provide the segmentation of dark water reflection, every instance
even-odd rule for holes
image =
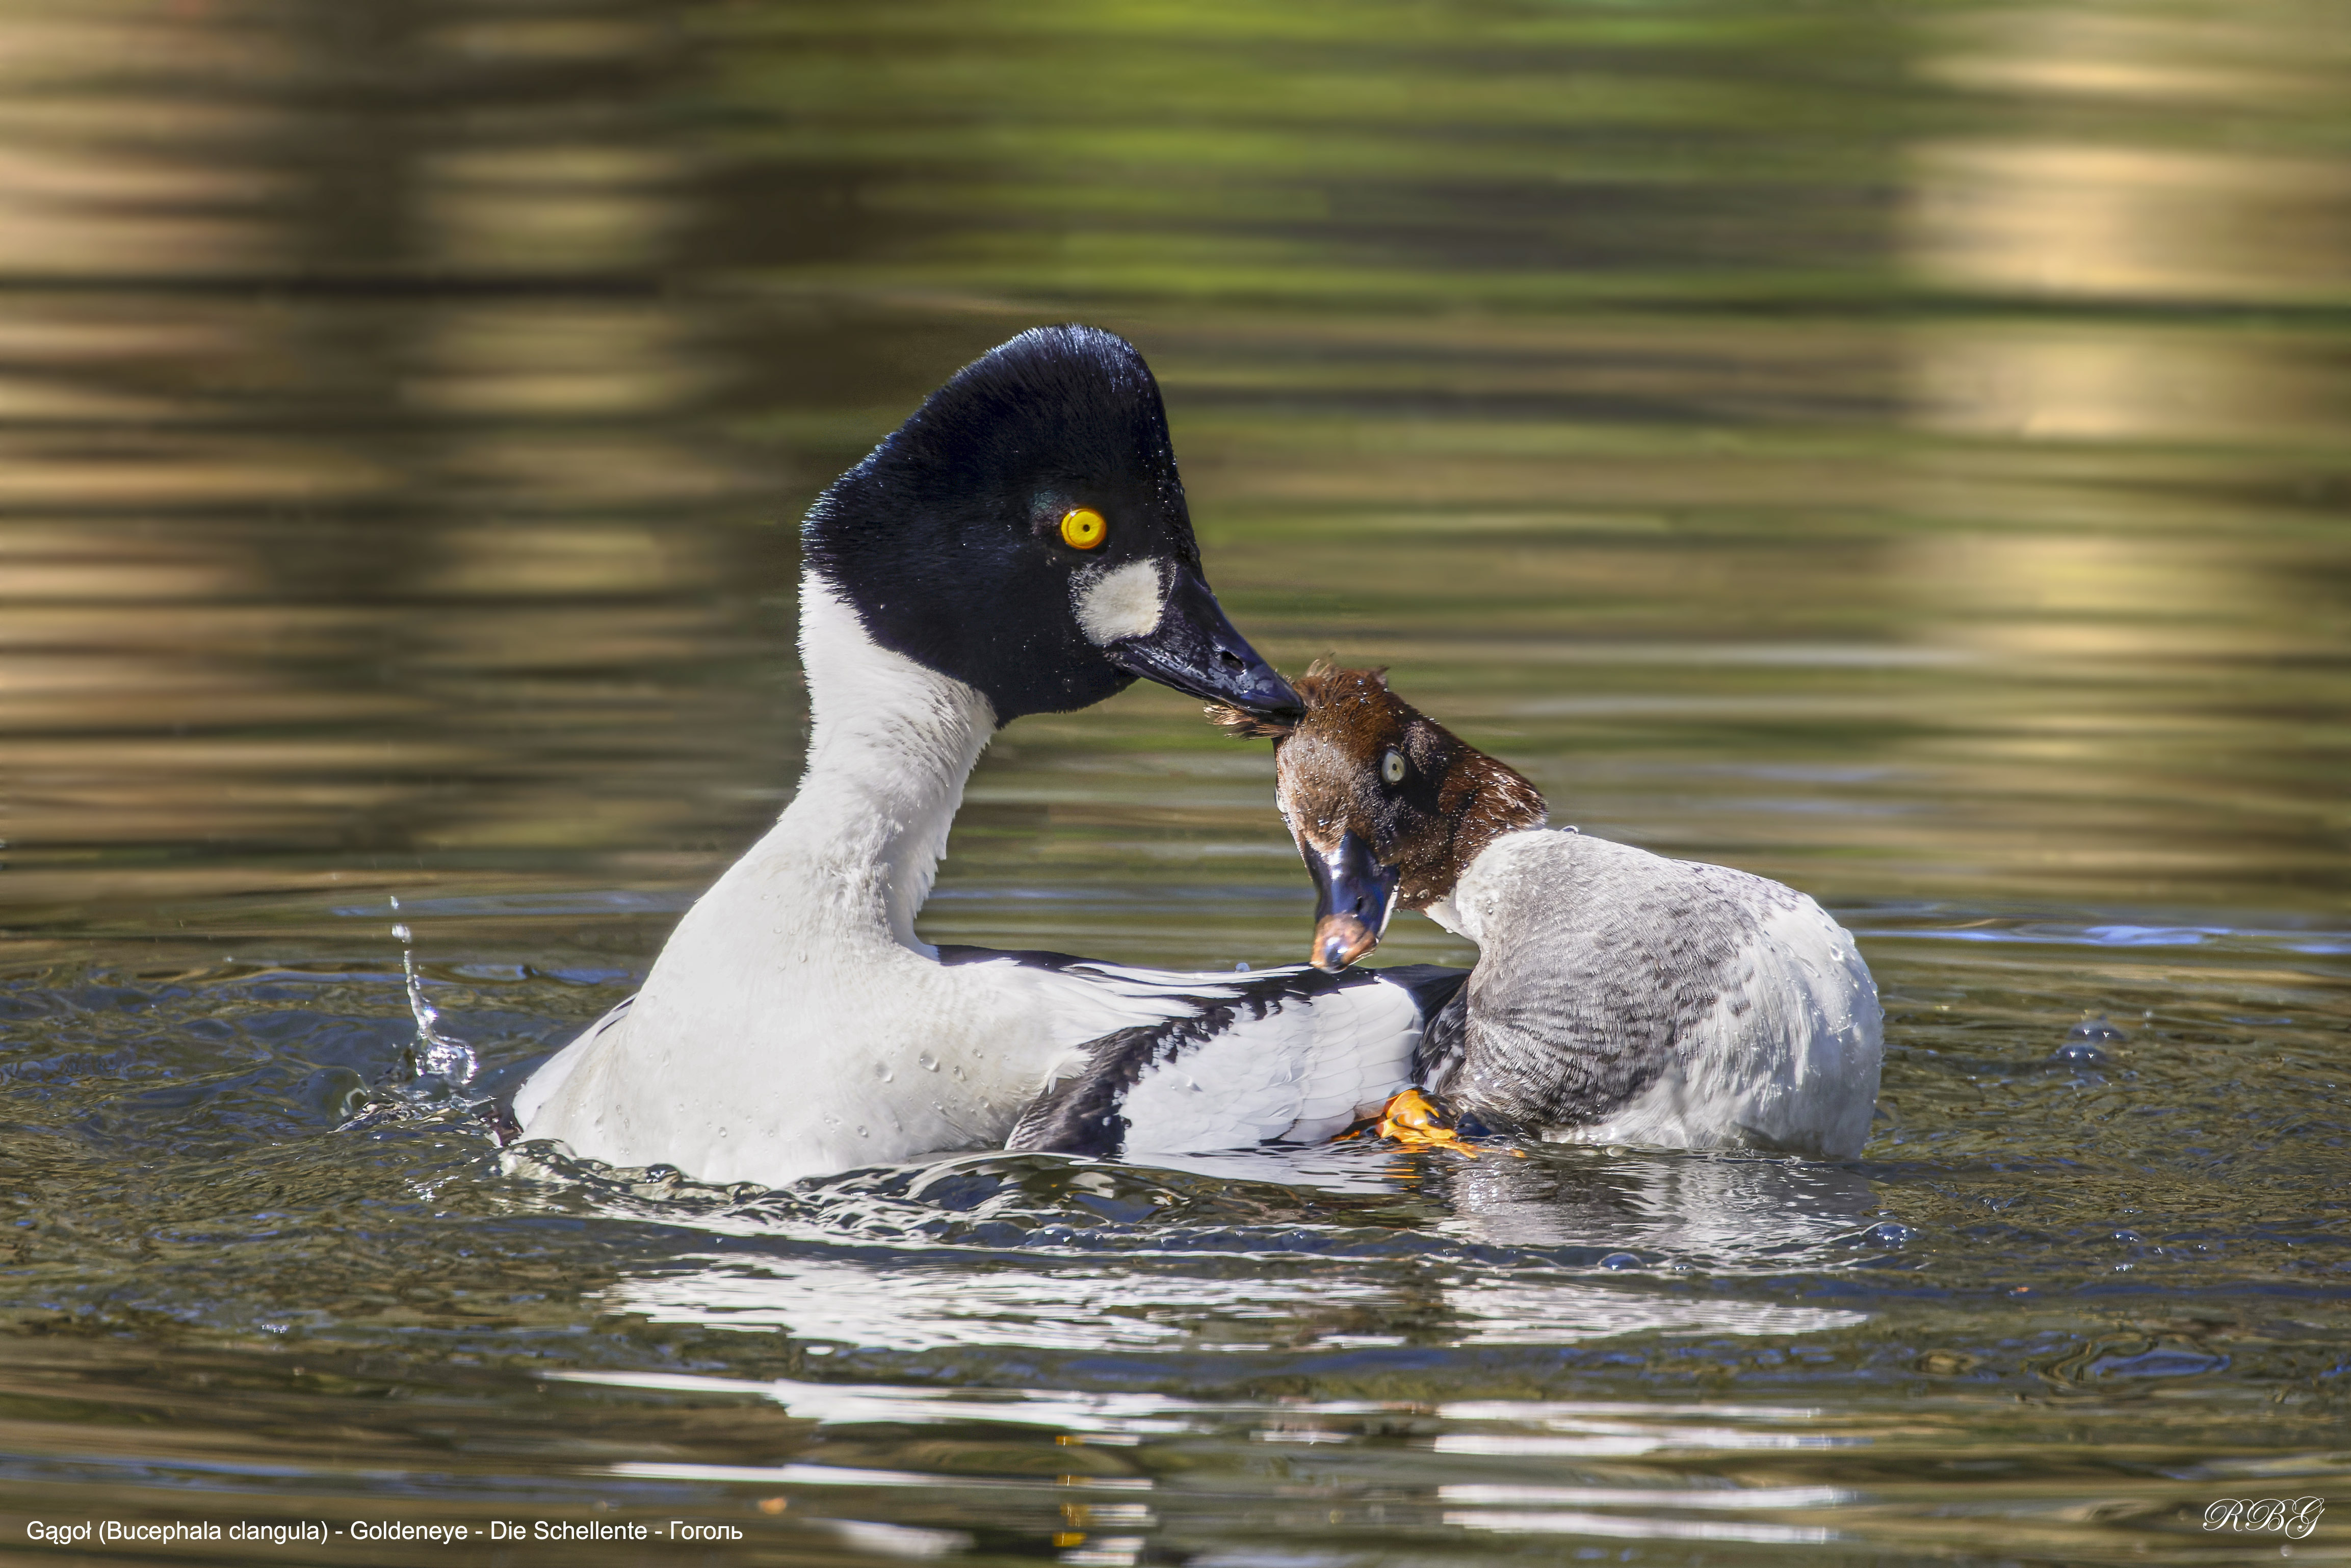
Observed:
[[[831,1561],[944,1553],[1081,1563],[2237,1561],[2277,1547],[2199,1528],[2215,1497],[2333,1495],[2339,1516],[2295,1552],[2342,1555],[2346,1159],[2346,594],[2351,570],[2351,36],[2326,5],[1552,7],[95,3],[0,7],[0,1537],[35,1518],[726,1521],[741,1542],[500,1547],[535,1559]],[[397,895],[444,1020],[508,1073],[628,991],[676,911],[788,797],[801,737],[790,524],[809,497],[957,363],[1025,324],[1077,316],[1130,333],[1162,375],[1213,580],[1258,645],[1290,666],[1326,651],[1394,665],[1400,686],[1521,767],[1584,829],[1791,879],[1855,926],[1887,994],[1890,1056],[1879,1136],[1848,1166],[1557,1149],[1471,1164],[1343,1149],[1121,1169],[983,1156],[760,1194],[496,1157],[461,1117],[332,1134],[410,1039],[388,901]],[[1155,689],[1009,731],[981,766],[924,928],[933,936],[1176,964],[1280,961],[1302,940],[1305,889],[1268,805],[1270,767]],[[271,1561],[491,1560],[491,1550],[335,1544]],[[2094,1051],[2051,1056],[2086,1011],[2113,1020]],[[1414,922],[1395,958],[1466,956]]]

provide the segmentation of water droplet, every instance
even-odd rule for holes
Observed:
[[[392,934],[397,941],[405,944],[413,942],[413,938],[412,929],[404,924],[396,924],[392,929]]]
[[[951,1077],[957,1082],[963,1082],[966,1077],[964,1070],[960,1065],[951,1068]]]
[[[862,1124],[855,1128],[856,1136],[862,1139],[869,1137],[869,1131],[867,1127]]]
[[[893,1082],[893,1071],[886,1062],[877,1061],[873,1067],[874,1074],[878,1080],[883,1082]]]
[[[937,1072],[939,1066],[937,1060],[927,1051],[918,1053],[917,1061],[922,1070],[931,1072]]]
[[[1234,967],[1234,973],[1251,973],[1251,966],[1248,961],[1242,960],[1236,963]]]

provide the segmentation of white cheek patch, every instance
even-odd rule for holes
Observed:
[[[1144,636],[1155,631],[1161,620],[1165,597],[1164,576],[1159,560],[1147,559],[1076,578],[1073,583],[1073,607],[1080,627],[1099,646],[1122,639]]]

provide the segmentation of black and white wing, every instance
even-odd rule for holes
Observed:
[[[1425,965],[1329,975],[1303,967],[1246,976],[1194,977],[1184,1008],[1160,1019],[1113,1030],[1082,1046],[1074,1062],[1024,1111],[1008,1142],[1008,1148],[1109,1155],[1218,1151],[1279,1141],[1312,1142],[1331,1137],[1412,1082],[1426,1020],[1461,987],[1466,972]],[[1128,971],[1137,982],[1149,972]]]

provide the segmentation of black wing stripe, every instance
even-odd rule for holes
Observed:
[[[1155,1026],[1131,1027],[1097,1039],[1085,1047],[1090,1061],[1077,1072],[1060,1081],[1031,1102],[1007,1139],[1006,1148],[1015,1152],[1055,1152],[1109,1158],[1121,1154],[1130,1124],[1123,1113],[1123,1100],[1177,1026],[1189,1019],[1172,1019]]]
[[[1089,961],[1071,956],[1042,950],[1002,950],[958,945],[937,945],[937,962],[945,966],[1006,960],[1029,967],[1052,971],[1060,971],[1086,965]]]

